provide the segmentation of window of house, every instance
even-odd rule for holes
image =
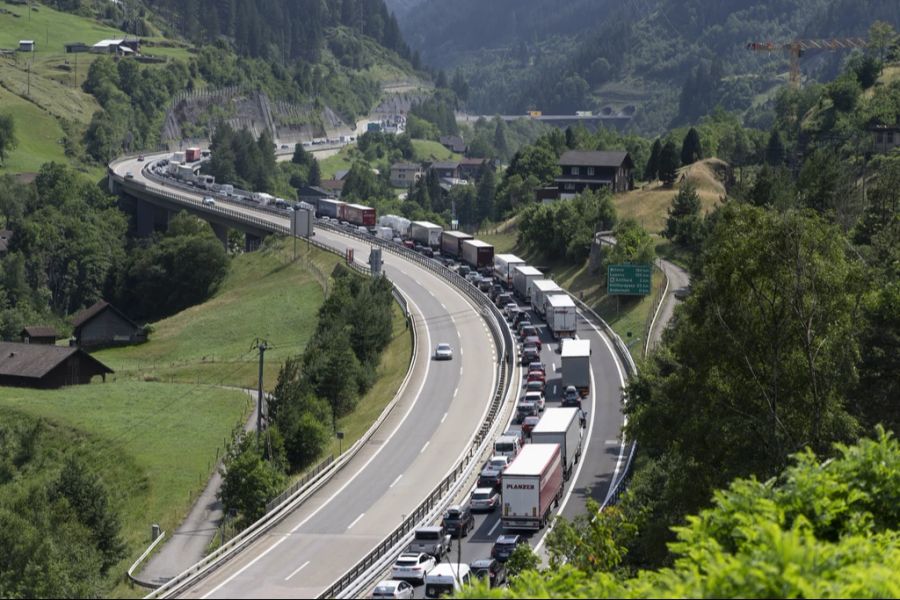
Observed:
[[[593,176],[595,175],[595,171],[594,167],[587,167],[587,175],[589,176]]]
[[[574,175],[579,175],[580,173],[579,167],[575,166],[571,167],[571,174]]]
[[[575,187],[574,183],[568,183],[565,185],[565,189],[568,190],[574,190],[575,188]]]
[[[886,142],[890,144],[894,144],[894,134],[893,132],[889,132],[887,133],[886,134]]]
[[[878,132],[877,134],[876,132],[876,143],[883,143],[883,137],[882,133]]]

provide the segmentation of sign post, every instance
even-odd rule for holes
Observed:
[[[650,264],[622,264],[608,266],[607,287],[607,295],[638,295],[642,296],[651,294],[652,269]]]

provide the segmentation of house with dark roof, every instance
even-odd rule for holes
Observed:
[[[59,337],[59,333],[52,327],[38,326],[27,326],[19,333],[23,343],[40,344],[46,344],[53,345]]]
[[[327,191],[333,198],[340,198],[345,182],[342,180],[332,179],[321,180],[320,187]]]
[[[455,180],[460,178],[460,163],[457,161],[436,161],[429,166],[429,171],[435,171],[440,179]]]
[[[424,171],[421,165],[414,163],[409,163],[399,162],[391,165],[390,178],[391,185],[395,187],[406,188],[410,185],[418,181],[423,176]]]
[[[868,129],[872,136],[872,142],[874,151],[880,153],[888,153],[892,150],[900,145],[900,124],[889,125],[879,124],[873,124]]]
[[[477,179],[483,169],[488,168],[496,171],[495,166],[492,160],[488,158],[463,158],[459,164],[459,172],[461,178],[472,181]]]
[[[463,154],[467,153],[467,146],[463,139],[459,136],[439,136],[439,143],[449,150],[456,153]]]
[[[555,179],[561,199],[571,197],[587,189],[596,190],[606,188],[617,194],[634,188],[633,176],[634,164],[629,154],[624,151],[567,151],[558,159],[562,174]]]
[[[80,347],[93,349],[110,346],[134,344],[146,341],[146,334],[143,328],[134,323],[126,315],[106,301],[100,300],[92,306],[77,313],[73,319],[75,343]]]
[[[0,342],[0,386],[28,387],[46,389],[54,389],[69,385],[84,384],[90,383],[93,376],[100,375],[105,382],[105,375],[114,371],[79,348],[51,345],[18,343],[14,342]]]
[[[298,191],[298,196],[299,200],[317,206],[320,199],[327,198],[334,198],[334,195],[329,191],[319,186],[302,186]]]

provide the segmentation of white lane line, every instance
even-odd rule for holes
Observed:
[[[400,480],[403,476],[402,472],[401,474],[396,477],[394,481],[390,484],[389,488],[393,488]]]
[[[446,411],[441,419],[440,423],[443,424],[446,419],[448,415],[448,414]],[[456,395],[456,393],[454,393],[454,398]]]
[[[424,453],[430,443],[430,439],[429,441],[427,441],[420,451],[420,454]]]
[[[296,569],[288,576],[285,578],[285,582],[289,580],[301,570],[311,563],[309,562],[311,561],[306,561],[306,562]]]
[[[464,349],[461,345],[460,350],[460,356],[462,357],[464,353]]]
[[[347,528],[348,531],[350,529],[355,525],[364,517],[365,513],[361,513]]]
[[[452,323],[456,324],[456,320],[454,316],[452,315],[450,316],[451,322],[454,322]]]
[[[495,524],[490,530],[488,533],[488,537],[491,537],[497,528],[501,523],[500,519],[498,518],[497,522]]]
[[[606,440],[605,443],[606,445],[610,445],[612,446],[617,445],[621,442],[618,440]]]
[[[422,391],[427,383],[432,360],[427,360],[425,367],[425,375],[407,411],[394,429],[365,464],[321,505],[292,529],[288,533],[293,534],[333,501],[339,495],[360,475],[388,444],[401,428],[422,396]],[[242,574],[274,550],[290,536],[284,536],[248,563],[202,597],[204,599],[208,598]],[[400,286],[396,286],[407,299],[418,315],[423,316],[421,309]],[[430,330],[427,326],[425,329],[427,342],[425,346],[426,350],[432,347]]]
[[[458,394],[459,388],[457,387],[454,392],[453,397],[456,398]]]
[[[446,305],[442,302],[440,302],[440,304],[445,311],[450,312],[447,309]]]
[[[556,370],[556,363],[554,362],[555,363],[551,363],[552,371],[555,372]]]

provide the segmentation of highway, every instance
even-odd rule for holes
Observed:
[[[482,420],[493,388],[497,350],[486,326],[471,303],[442,278],[411,262],[385,251],[385,272],[409,300],[419,340],[413,376],[396,409],[355,459],[309,501],[254,544],[187,593],[191,597],[312,597],[328,586],[394,529],[444,476],[466,448]],[[577,337],[592,340],[592,393],[583,405],[589,417],[582,458],[574,472],[559,510],[569,519],[584,512],[587,497],[602,503],[623,466],[626,448],[619,439],[623,421],[621,406],[624,370],[605,335],[579,314]],[[461,548],[464,563],[489,556],[493,541],[501,532],[498,514],[477,517],[477,526]],[[548,407],[557,404],[560,393],[558,343],[554,341],[540,319],[533,319],[545,343],[541,354],[548,373]],[[369,247],[364,241],[317,228],[316,239],[338,248],[353,247],[357,262],[367,263]],[[219,202],[227,208],[284,228],[288,223],[287,217],[241,204]],[[136,182],[151,191],[167,188],[141,174],[143,163],[128,160],[113,164],[117,174],[132,172]],[[430,360],[430,353],[438,342],[450,342],[457,351],[453,361],[438,363]],[[180,196],[199,204],[203,194],[177,190]],[[547,529],[531,537],[532,545],[540,546]]]

